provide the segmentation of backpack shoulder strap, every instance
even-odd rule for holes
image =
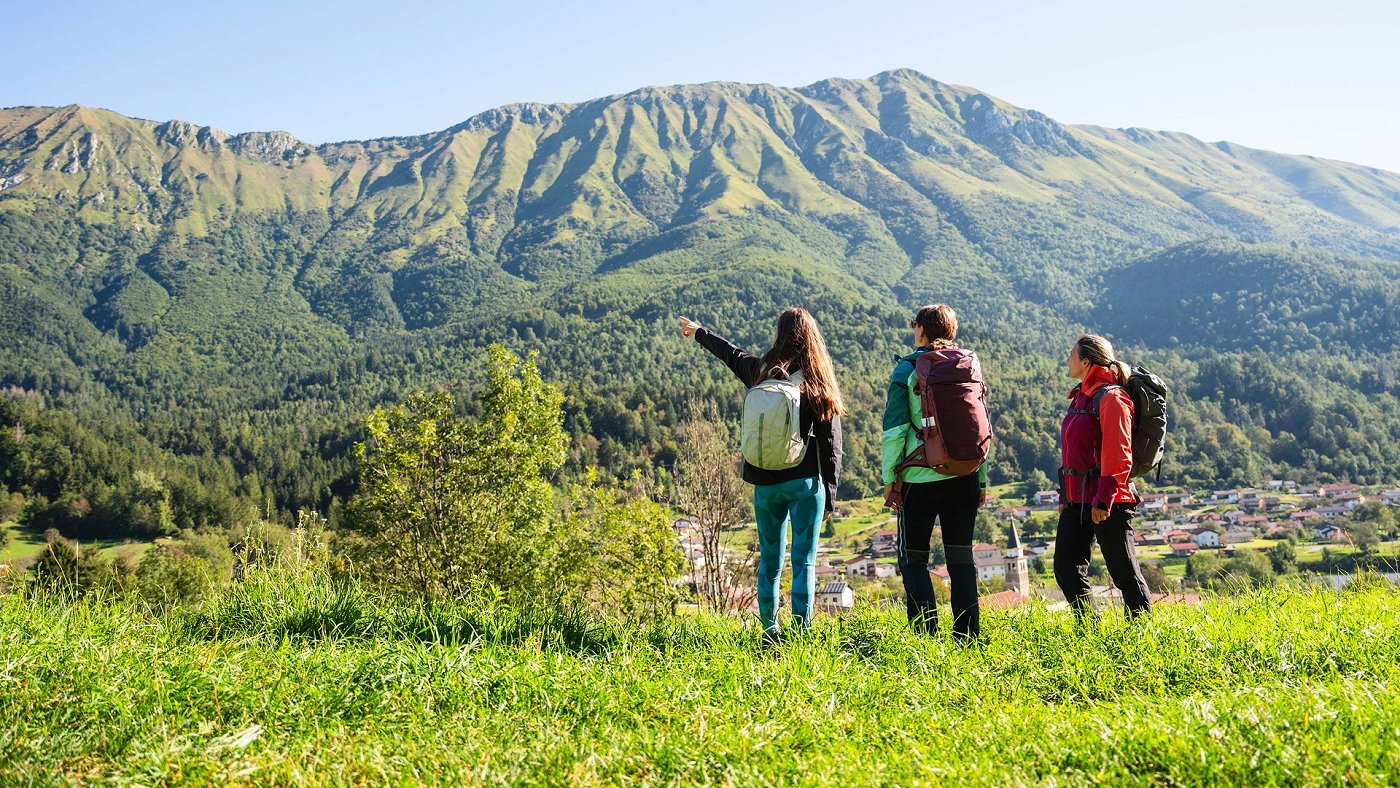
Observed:
[[[1092,399],[1091,412],[1095,419],[1099,420],[1099,411],[1100,401],[1105,394],[1111,390],[1116,389],[1123,389],[1124,387],[1118,384],[1108,384],[1096,391]]]

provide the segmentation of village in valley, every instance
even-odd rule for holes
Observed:
[[[1274,479],[1257,487],[1196,492],[1143,492],[1135,537],[1137,555],[1147,577],[1154,605],[1199,604],[1203,592],[1258,585],[1259,575],[1312,574],[1320,582],[1345,583],[1356,570],[1374,564],[1392,581],[1400,582],[1393,565],[1400,559],[1400,537],[1396,524],[1400,490],[1348,483],[1306,484]],[[1025,485],[1004,485],[978,516],[973,552],[984,609],[1011,609],[1039,599],[1052,608],[1067,605],[1051,574],[1060,495],[1054,490],[1038,490],[1024,496]],[[875,498],[843,503],[823,534],[816,569],[816,608],[837,615],[861,601],[878,605],[903,603],[903,588],[898,566],[899,534],[896,515]],[[751,523],[726,528],[719,541],[726,562],[738,568],[728,574],[736,580],[751,575],[756,549]],[[706,558],[700,525],[682,516],[674,525],[691,571],[685,580],[693,585],[701,581]],[[1103,606],[1121,602],[1096,549],[1091,572],[1095,604]],[[937,528],[929,570],[941,599],[947,596],[948,572]],[[726,595],[730,609],[743,610],[753,606],[752,583],[738,582]]]

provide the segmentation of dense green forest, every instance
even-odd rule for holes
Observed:
[[[832,80],[795,90],[725,84],[650,89],[577,105],[504,107],[426,137],[310,146],[283,135],[232,135],[177,122],[158,124],[85,108],[0,110],[0,440],[0,481],[25,499],[25,522],[79,536],[154,535],[317,509],[336,523],[357,482],[350,453],[372,408],[440,387],[467,393],[480,384],[486,345],[538,352],[542,374],[562,387],[569,456],[559,475],[575,480],[591,465],[621,479],[639,469],[662,478],[677,459],[675,429],[699,401],[736,414],[741,389],[715,361],[674,330],[681,312],[760,352],[781,307],[805,305],[823,324],[850,408],[843,496],[865,496],[877,489],[879,417],[892,358],[907,349],[910,310],[944,300],[961,312],[964,343],[984,355],[998,440],[991,476],[1000,483],[1054,472],[1059,418],[1070,383],[1060,359],[1076,332],[1106,332],[1129,362],[1147,364],[1172,384],[1172,434],[1162,483],[1202,487],[1280,478],[1377,482],[1400,477],[1395,306],[1400,298],[1400,176],[1367,168],[1203,143],[1181,135],[1072,126],[909,72],[888,72],[866,81]]]

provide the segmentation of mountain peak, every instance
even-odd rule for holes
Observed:
[[[547,104],[535,102],[517,102],[486,110],[470,117],[447,131],[451,132],[480,129],[498,129],[515,120],[532,125],[544,125],[564,115],[576,105],[570,104]]]
[[[870,81],[879,84],[894,81],[912,81],[935,85],[943,84],[925,74],[914,69],[906,67],[899,67],[880,72],[870,77]]]

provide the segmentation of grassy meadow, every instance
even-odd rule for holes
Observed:
[[[1040,607],[984,613],[985,643],[970,648],[909,633],[896,610],[862,609],[845,618],[822,617],[812,631],[775,648],[761,648],[751,622],[705,614],[650,624],[612,623],[567,613],[480,612],[447,605],[424,607],[376,600],[354,585],[308,574],[257,573],[196,607],[157,611],[129,601],[67,603],[13,592],[0,596],[0,785],[99,783],[149,785],[182,782],[282,784],[918,784],[1385,784],[1400,779],[1400,593],[1376,582],[1342,592],[1297,586],[1246,596],[1214,598],[1206,606],[1161,608],[1144,622],[1129,622],[1113,611],[1087,626]]]
[[[8,531],[10,537],[0,549],[0,564],[27,564],[38,558],[43,551],[46,543],[43,535],[21,527],[14,523],[0,522],[0,530]],[[129,539],[102,539],[83,543],[89,547],[95,547],[103,557],[110,560],[122,556],[137,562],[154,542]]]

